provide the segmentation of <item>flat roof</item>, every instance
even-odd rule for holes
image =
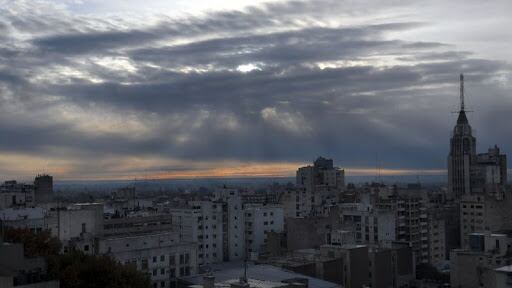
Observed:
[[[247,263],[247,275],[250,284],[260,283],[255,287],[266,287],[269,282],[282,282],[280,281],[296,278],[303,278],[308,279],[309,288],[332,288],[341,287],[341,285],[320,279],[304,275],[278,267],[266,264],[262,264],[256,265],[252,263]],[[237,261],[233,262],[228,262],[210,265],[211,269],[211,273],[215,278],[215,283],[220,283],[238,279],[244,274],[244,265],[242,261]],[[207,274],[202,274],[183,278],[181,279],[196,285],[201,285],[203,282],[203,277]]]

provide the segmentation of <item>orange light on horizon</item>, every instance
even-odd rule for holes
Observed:
[[[247,178],[270,177],[294,177],[298,168],[305,166],[305,164],[291,163],[251,163],[249,164],[243,164],[233,167],[221,167],[206,169],[202,169],[187,171],[175,171],[169,172],[163,171],[142,176],[128,175],[117,179],[121,180],[127,180],[136,178],[141,179],[154,180],[177,179],[212,178]],[[387,176],[429,175],[442,175],[447,170],[439,169],[385,169],[378,170],[374,168],[344,168],[346,176],[374,176],[378,175]]]

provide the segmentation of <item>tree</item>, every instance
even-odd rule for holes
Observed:
[[[48,271],[51,277],[61,280],[61,288],[102,288],[106,287],[111,288],[149,288],[150,284],[149,277],[130,265],[122,265],[114,259],[108,256],[91,256],[78,251],[72,251],[65,254],[50,258],[48,262]]]
[[[37,233],[33,233],[28,229],[10,228],[6,228],[4,235],[4,239],[6,242],[17,243],[22,243],[24,247],[25,256],[30,257],[35,257],[39,256],[46,257],[52,255],[57,255],[61,248],[61,243],[56,237],[52,237],[50,231],[44,231]]]
[[[435,267],[430,264],[420,263],[416,268],[416,278],[419,279],[426,279],[435,281],[441,283],[448,283],[449,281],[449,276],[448,274],[439,272]]]
[[[46,259],[48,266],[48,279],[60,279],[60,288],[149,288],[150,284],[149,277],[130,265],[122,265],[114,259],[108,256],[99,256],[87,255],[79,251],[73,251],[59,255],[61,248],[61,242],[56,238],[51,236],[49,231],[40,232],[36,234],[27,229],[16,229],[10,228],[5,231],[4,237],[5,241],[15,243],[20,243],[24,244],[26,257],[36,257],[40,256]]]

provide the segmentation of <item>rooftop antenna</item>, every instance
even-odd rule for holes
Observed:
[[[473,111],[465,109],[465,99],[464,95],[465,91],[464,86],[464,75],[462,72],[460,75],[460,110],[458,111],[452,111],[452,113],[470,112],[474,112]]]
[[[461,72],[460,77],[460,107],[460,111],[465,111],[464,98],[464,76]]]

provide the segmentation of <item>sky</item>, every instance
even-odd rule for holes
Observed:
[[[476,133],[478,150],[482,152],[497,143],[505,153],[512,153],[512,30],[512,1],[361,0],[269,1],[228,0],[146,1],[124,0],[26,1],[0,0],[0,179],[31,179],[37,173],[50,173],[58,180],[83,180],[153,178],[292,176],[298,167],[310,163],[318,156],[329,157],[349,175],[373,175],[378,167],[383,175],[445,174],[450,137],[459,103],[459,73],[464,73],[469,120]]]

